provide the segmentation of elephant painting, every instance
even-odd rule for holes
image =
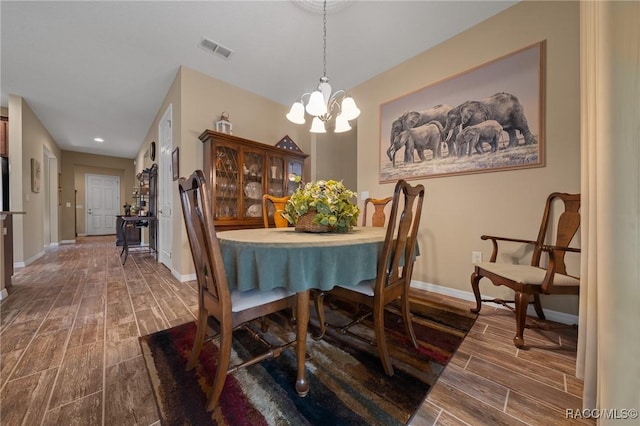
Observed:
[[[417,150],[420,161],[427,161],[423,151],[427,149],[432,150],[433,158],[438,158],[441,154],[440,150],[443,134],[443,128],[439,121],[431,121],[429,123],[400,132],[396,137],[393,144],[389,149],[392,150],[390,157],[392,158],[393,165],[395,168],[395,153],[403,146],[405,147],[404,160],[405,163],[414,163],[414,149]]]
[[[480,155],[484,152],[482,148],[482,143],[487,142],[491,147],[491,152],[495,153],[498,149],[498,144],[502,136],[503,128],[496,120],[487,120],[475,125],[466,127],[457,135],[456,142],[456,146],[459,150],[458,155],[464,155],[465,148],[470,157],[474,148]]]
[[[518,141],[516,135],[516,129],[524,136],[526,145],[538,143],[530,130],[524,112],[523,108],[516,96],[505,92],[501,92],[480,101],[467,101],[449,111],[444,130],[447,142],[456,140],[459,132],[466,127],[476,125],[488,120],[496,120],[509,135],[509,142],[508,147],[518,146]]]
[[[438,121],[445,127],[448,113],[453,109],[453,106],[444,104],[440,104],[423,111],[410,111],[406,112],[396,119],[393,122],[391,126],[390,145],[393,145],[399,133],[425,124],[431,121]],[[389,159],[393,161],[388,150]]]

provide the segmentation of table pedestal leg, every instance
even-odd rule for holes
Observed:
[[[309,310],[310,290],[296,293],[296,309],[297,313],[296,328],[297,347],[296,351],[297,359],[297,377],[295,385],[296,390],[299,396],[303,397],[307,395],[309,390],[309,384],[306,378],[305,364],[307,331],[310,314]]]

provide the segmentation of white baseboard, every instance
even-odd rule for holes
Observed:
[[[62,245],[63,244],[75,244],[76,242],[76,240],[74,239],[72,240],[61,240],[60,244]]]
[[[412,280],[411,287],[449,296],[469,301],[475,301],[475,295],[471,292],[440,286],[435,284]],[[578,323],[578,316],[548,309],[544,309],[545,316],[548,320],[564,324],[573,325]],[[533,306],[529,306],[527,313],[532,316],[536,315]],[[485,303],[499,308],[506,309],[505,307],[499,304],[487,302],[483,302]]]
[[[57,242],[52,242],[48,245],[51,247],[58,247],[59,245],[59,243]]]
[[[3,300],[8,297],[8,292],[6,288],[1,290],[0,291],[0,300]]]
[[[80,237],[85,237],[88,235],[85,233],[78,233],[77,236]]]
[[[14,262],[14,269],[18,269],[23,268],[34,262],[44,255],[44,251],[42,251],[28,259],[22,262]]]
[[[191,274],[183,275],[180,274],[176,271],[172,269],[172,273],[176,279],[181,282],[195,281],[197,278],[195,273]]]

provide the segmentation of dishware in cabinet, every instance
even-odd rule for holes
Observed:
[[[262,202],[264,175],[264,166],[265,158],[264,151],[255,150],[250,148],[242,148],[243,168],[243,188],[242,216],[249,218],[262,218]]]
[[[213,183],[212,188],[214,188],[212,199],[213,206],[212,206],[215,218],[235,218],[238,214],[238,189],[241,177],[239,163],[240,151],[235,147],[220,144],[216,146],[214,151],[215,165],[212,170],[213,175],[211,176]]]
[[[285,179],[287,175],[285,171],[285,161],[283,157],[270,155],[268,160],[267,193],[277,197],[281,197],[284,195],[285,185]]]

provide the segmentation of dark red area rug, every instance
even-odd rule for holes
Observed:
[[[412,299],[412,309],[419,348],[415,350],[404,334],[404,328],[397,315],[387,314],[387,337],[395,372],[393,377],[385,376],[376,348],[353,338],[329,331],[321,342],[308,338],[306,367],[310,391],[306,397],[300,398],[295,391],[296,361],[294,350],[287,350],[277,359],[268,360],[228,375],[217,410],[208,414],[204,408],[216,364],[217,347],[212,343],[205,344],[198,367],[188,373],[184,369],[192,347],[196,323],[188,323],[139,338],[163,425],[355,425],[376,424],[383,425],[406,424],[419,407],[473,324],[476,316],[467,311],[424,299]],[[234,333],[232,364],[265,349],[244,331]],[[292,338],[295,333],[284,314],[269,316],[269,329],[266,335],[267,340],[279,341]],[[345,323],[347,318],[342,311],[326,309],[330,322]],[[374,336],[369,324],[364,323],[357,332]],[[314,329],[312,316],[309,333]]]

